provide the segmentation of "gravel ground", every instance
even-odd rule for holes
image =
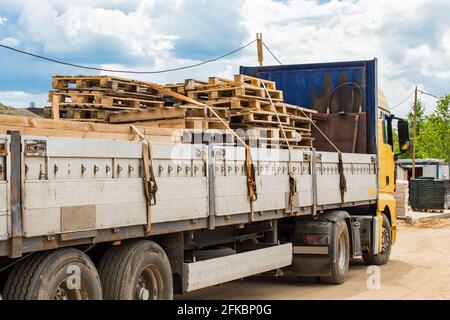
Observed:
[[[293,277],[287,276],[277,278],[270,274],[261,275],[208,288],[177,297],[179,299],[242,299],[246,300],[271,299],[414,299],[450,299],[450,219],[431,219],[427,218],[404,222],[399,222],[398,242],[393,248],[390,262],[380,268],[379,278],[374,275],[373,271],[358,261],[351,266],[346,282],[340,286],[317,283],[303,283]],[[378,289],[376,279],[380,279]],[[368,282],[372,288],[368,289]]]

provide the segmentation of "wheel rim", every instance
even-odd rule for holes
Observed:
[[[390,236],[389,231],[387,228],[383,227],[382,234],[382,247],[381,254],[385,254],[388,250],[390,245]]]
[[[346,247],[345,249],[346,243],[344,234],[341,234],[339,240],[339,248],[338,265],[340,270],[342,271],[345,269],[346,261]]]
[[[87,298],[87,294],[85,290],[84,290],[82,285],[80,289],[77,289],[69,288],[68,283],[69,278],[66,278],[58,285],[53,295],[52,299],[55,300],[86,300]]]
[[[162,274],[158,267],[154,265],[147,265],[141,273],[137,280],[136,287],[136,300],[159,300],[163,299],[164,290],[164,286]]]

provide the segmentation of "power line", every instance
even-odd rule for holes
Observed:
[[[269,48],[263,41],[264,48],[265,47],[275,60],[281,65],[283,65],[280,61]]]
[[[405,102],[411,97],[414,92],[415,91],[412,91],[407,98],[406,98],[402,101],[393,107],[389,109],[391,110],[391,111],[396,108],[403,104]]]
[[[441,99],[435,95],[425,92],[421,90],[417,90],[423,94],[433,97],[437,99]]]
[[[0,47],[25,55],[31,56],[37,58],[51,62],[72,67],[91,70],[110,72],[119,73],[142,74],[157,74],[178,71],[196,67],[220,60],[248,47],[256,41],[256,39],[239,48],[218,57],[204,61],[202,62],[187,66],[175,68],[156,71],[142,71],[124,70],[108,69],[95,67],[91,67],[58,60],[35,54],[25,51],[1,44],[0,43]]]

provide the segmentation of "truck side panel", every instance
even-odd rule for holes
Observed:
[[[8,183],[6,178],[7,176],[7,143],[6,136],[0,136],[0,240],[3,240],[9,238],[8,221],[9,204],[8,197]]]
[[[250,211],[247,193],[244,166],[244,148],[232,148],[216,147],[215,168],[216,179],[215,190],[215,214],[219,216],[245,213]],[[289,181],[288,170],[289,160],[289,150],[268,149],[263,152],[259,149],[252,149],[252,160],[255,167],[257,192],[258,197],[254,204],[255,211],[277,210],[289,208]],[[343,154],[344,172],[347,182],[347,191],[344,198],[344,202],[350,202],[376,200],[376,164],[374,155],[358,154]],[[338,153],[320,152],[317,156],[316,171],[315,175],[317,180],[317,205],[322,206],[341,204],[340,187],[340,178],[338,168]],[[297,192],[293,200],[294,208],[311,206],[313,202],[312,179],[312,158],[310,152],[296,150],[291,152],[291,164],[292,170],[297,180]]]
[[[122,141],[60,138],[26,137],[22,140],[25,146],[25,172],[23,210],[24,233],[27,237],[81,231],[140,225],[147,224],[147,214],[142,175],[142,147],[140,142],[128,142]],[[159,191],[156,198],[156,205],[151,207],[151,223],[204,218],[208,216],[207,197],[207,187],[204,157],[204,152],[201,146],[195,148],[190,145],[155,145],[153,152],[154,168],[156,172]]]
[[[22,136],[23,162],[22,213],[24,234],[26,238],[59,234],[65,234],[65,239],[71,238],[70,233],[84,231],[91,235],[98,230],[109,231],[113,229],[153,224],[156,229],[158,224],[187,222],[193,224],[203,219],[201,227],[209,217],[211,227],[229,224],[234,222],[245,223],[250,222],[250,209],[247,191],[245,168],[245,147],[214,146],[182,144],[153,144],[152,151],[153,167],[158,187],[155,205],[150,207],[150,221],[147,221],[147,204],[144,193],[142,174],[142,146],[140,141],[124,141]],[[376,199],[376,178],[374,168],[374,155],[343,154],[344,170],[347,181],[347,191],[344,199],[345,203],[341,205],[337,153],[317,152],[314,157],[312,151],[292,150],[290,157],[288,150],[251,148],[252,162],[255,168],[258,199],[254,202],[254,210],[263,214],[257,216],[260,221],[275,216],[283,217],[290,211],[289,162],[297,184],[297,189],[293,197],[293,209],[299,216],[313,212],[314,204],[320,210],[373,203]],[[313,190],[313,180],[317,181],[317,197]],[[5,230],[5,219],[3,214],[1,229]],[[213,151],[214,157],[207,156],[210,147]],[[3,204],[1,209],[9,208]],[[221,217],[215,221],[214,216]]]

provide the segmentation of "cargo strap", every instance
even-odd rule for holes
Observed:
[[[145,194],[147,205],[147,222],[146,231],[147,237],[151,230],[151,206],[156,205],[156,194],[158,190],[156,180],[153,169],[153,165],[151,148],[151,144],[144,134],[141,133],[135,126],[131,125],[132,130],[141,138],[142,149],[143,171],[144,192]]]
[[[303,110],[299,109],[311,123],[324,137],[332,146],[338,153],[338,170],[340,178],[339,186],[340,188],[341,200],[341,204],[344,204],[344,200],[345,192],[347,192],[347,188],[346,179],[344,172],[344,168],[343,164],[342,153],[337,147],[328,137],[315,123],[312,119],[309,119],[305,112]]]
[[[338,152],[338,160],[339,158],[338,168],[340,179],[340,184],[341,204],[344,204],[345,201],[344,200],[345,192],[347,191],[347,187],[346,178],[344,173],[344,169],[342,157],[342,153],[340,152]]]
[[[255,170],[251,158],[250,148],[240,136],[229,127],[228,123],[223,120],[216,112],[211,106],[207,105],[196,100],[175,92],[169,89],[163,87],[156,84],[147,82],[139,81],[134,81],[143,84],[158,91],[163,94],[186,102],[200,106],[211,112],[237,139],[239,141],[246,147],[246,167],[247,183],[248,195],[250,204],[251,212],[251,222],[254,218],[254,201],[256,201],[257,197],[255,174]]]
[[[294,208],[294,200],[297,194],[297,180],[292,170],[291,151],[291,147],[287,138],[284,128],[282,124],[277,110],[273,102],[269,92],[263,81],[261,83],[263,87],[271,105],[272,109],[275,114],[277,118],[278,124],[283,135],[283,137],[288,147],[289,153],[288,165],[289,187],[289,202],[290,214],[294,213],[293,206]]]
[[[247,189],[250,203],[251,215],[251,221],[254,221],[254,203],[257,199],[257,194],[255,173],[255,169],[251,159],[251,153],[250,146],[246,145],[245,166],[246,164],[247,180],[246,178],[247,184]]]

